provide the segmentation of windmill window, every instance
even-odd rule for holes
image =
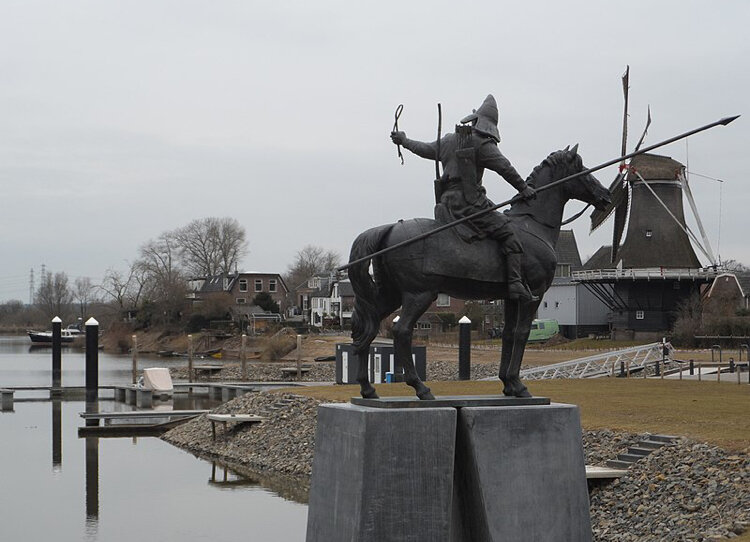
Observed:
[[[645,234],[647,238],[651,238],[653,234],[652,231],[653,230],[648,229],[650,230],[646,230],[646,234]]]
[[[636,311],[636,319],[639,320],[643,320],[645,317],[645,313],[643,310],[640,310]]]
[[[548,302],[544,301],[543,304],[543,308],[546,308],[544,309],[548,308]]]

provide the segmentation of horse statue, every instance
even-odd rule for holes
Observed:
[[[372,258],[367,256],[440,227],[442,222],[420,217],[373,228],[360,234],[352,244],[348,273],[356,297],[352,321],[353,351],[359,362],[357,377],[363,398],[378,398],[377,394],[368,377],[368,359],[370,345],[377,335],[381,321],[400,307],[402,311],[392,330],[396,363],[404,368],[404,379],[422,400],[435,399],[430,390],[417,375],[412,356],[413,329],[418,319],[442,293],[462,299],[483,300],[506,299],[499,378],[504,382],[503,394],[507,396],[531,397],[519,375],[521,363],[533,319],[543,295],[552,283],[557,263],[554,247],[559,237],[564,205],[571,199],[577,199],[603,210],[610,201],[609,191],[590,172],[543,190],[544,186],[586,170],[576,147],[551,153],[528,177],[527,183],[539,192],[534,200],[518,200],[506,211],[523,246],[522,273],[534,297],[529,301],[507,301],[507,281],[496,241],[479,238],[469,226],[461,224]],[[436,216],[445,215],[437,204]]]

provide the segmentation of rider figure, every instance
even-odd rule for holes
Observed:
[[[438,157],[444,169],[439,184],[439,202],[447,211],[451,219],[459,219],[495,205],[486,196],[486,191],[481,182],[484,169],[495,171],[517,190],[522,198],[535,198],[535,189],[527,185],[510,162],[499,150],[498,110],[494,96],[488,95],[481,106],[471,114],[461,120],[462,125],[456,125],[456,132],[447,134],[438,142],[427,143],[408,139],[403,131],[395,131],[390,134],[394,143],[402,146],[421,157],[434,160]],[[509,298],[528,301],[533,298],[521,277],[521,260],[523,249],[514,232],[507,215],[493,211],[468,222],[480,237],[488,237],[497,240],[506,259]]]

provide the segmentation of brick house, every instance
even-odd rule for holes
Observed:
[[[192,300],[194,305],[213,299],[223,300],[230,308],[235,318],[248,318],[252,315],[263,311],[253,304],[254,297],[261,293],[267,293],[279,306],[280,314],[284,314],[286,309],[288,289],[280,274],[276,273],[265,273],[244,272],[235,274],[189,279],[188,284],[190,292],[187,297]]]

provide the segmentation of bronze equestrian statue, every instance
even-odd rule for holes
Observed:
[[[488,168],[500,175],[525,198],[535,198],[535,191],[521,177],[511,163],[499,150],[498,110],[495,98],[489,94],[480,107],[461,120],[462,124],[471,123],[467,126],[456,126],[456,133],[446,135],[438,142],[426,143],[409,139],[404,132],[391,132],[391,138],[394,143],[402,146],[418,156],[433,160],[439,159],[443,166],[443,173],[438,184],[438,202],[443,205],[437,208],[438,218],[447,222],[470,215],[494,205],[486,196],[486,191],[482,184],[483,171]],[[508,298],[529,301],[532,297],[521,276],[521,262],[523,249],[507,217],[500,213],[492,212],[470,221],[477,238],[488,237],[497,241],[506,263],[508,288]]]
[[[400,319],[393,326],[394,347],[397,364],[403,367],[406,383],[413,387],[421,400],[435,398],[415,372],[411,349],[413,329],[418,319],[442,293],[461,299],[491,300],[505,299],[505,319],[499,375],[504,384],[503,393],[509,396],[525,397],[530,395],[519,376],[521,362],[533,319],[542,296],[552,283],[556,267],[555,245],[559,235],[564,204],[571,199],[578,199],[602,209],[610,202],[609,191],[585,168],[576,146],[552,153],[534,170],[525,182],[498,149],[497,108],[491,95],[480,108],[464,120],[471,125],[456,127],[456,133],[441,137],[439,158],[444,167],[435,213],[436,219],[418,218],[372,228],[359,235],[352,246],[348,271],[355,294],[355,305],[352,320],[353,349],[359,363],[357,380],[364,398],[377,398],[376,391],[369,381],[367,369],[370,343],[377,337],[381,320],[401,307]],[[438,228],[455,218],[465,217],[478,210],[493,207],[480,183],[485,168],[496,171],[518,190],[520,196],[505,214],[493,212],[410,243],[405,242]],[[394,142],[425,158],[437,158],[438,142],[423,143],[407,139],[403,132],[394,132],[391,137]],[[374,258],[369,256],[400,243],[406,244]],[[554,185],[555,181],[580,173],[576,178]]]

